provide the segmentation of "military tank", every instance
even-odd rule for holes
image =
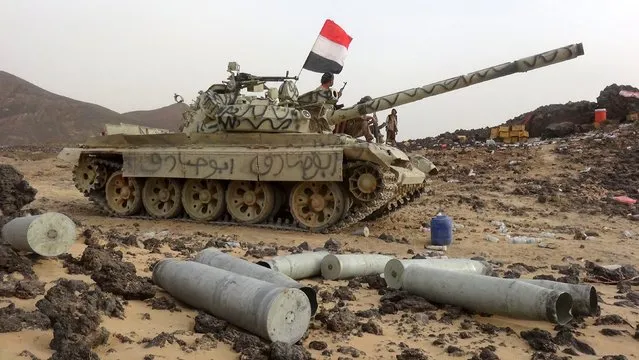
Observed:
[[[423,86],[363,101],[349,107],[338,105],[338,93],[332,89],[316,89],[300,95],[294,77],[263,77],[241,72],[238,63],[229,62],[229,78],[202,91],[185,112],[179,132],[142,135],[118,134],[91,137],[79,147],[62,149],[58,157],[74,164],[73,179],[76,188],[110,216],[129,218],[178,219],[215,224],[235,224],[307,231],[336,231],[363,220],[383,215],[419,197],[426,189],[426,178],[438,170],[428,159],[420,156],[410,156],[395,147],[363,141],[344,134],[331,133],[336,124],[489,80],[570,60],[584,54],[582,43],[570,45]],[[282,83],[277,87],[268,88],[267,82]]]

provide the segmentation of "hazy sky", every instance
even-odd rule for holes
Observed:
[[[0,68],[55,93],[104,106],[120,112],[157,108],[171,103],[176,92],[190,102],[199,91],[227,77],[227,61],[239,61],[242,71],[260,75],[283,75],[288,69],[293,76],[298,73],[326,18],[332,19],[346,30],[353,38],[343,72],[336,76],[335,87],[348,80],[343,100],[348,107],[364,95],[378,96],[444,79],[573,43],[583,42],[586,55],[556,65],[499,79],[430,98],[398,108],[399,122],[398,140],[429,136],[458,129],[492,126],[544,104],[595,99],[604,87],[612,83],[639,86],[639,41],[635,25],[639,14],[639,1],[542,0],[534,1],[483,0],[413,1],[295,1],[291,0],[247,1],[184,0],[180,1],[62,0],[0,0]],[[304,71],[298,84],[302,92],[318,86],[321,74]]]

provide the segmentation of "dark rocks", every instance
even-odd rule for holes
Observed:
[[[571,346],[580,352],[586,354],[592,355],[596,355],[595,350],[591,346],[584,342],[574,337],[572,330],[569,326],[558,326],[554,328],[559,331],[553,339],[554,343],[561,346]]]
[[[258,337],[254,335],[244,333],[240,333],[233,345],[233,350],[240,353],[240,359],[245,359],[268,360],[270,350],[268,344]]]
[[[311,356],[309,352],[302,347],[298,345],[289,345],[282,342],[275,342],[270,345],[270,353],[269,360],[310,360]]]
[[[201,337],[197,338],[193,344],[193,345],[189,346],[189,348],[195,350],[193,351],[202,350],[206,351],[209,350],[214,349],[218,347],[218,343],[214,336],[210,334],[205,334]]]
[[[576,132],[576,127],[574,123],[570,122],[562,122],[548,125],[544,130],[541,137],[543,139],[555,138],[560,137],[565,137],[572,134]]]
[[[522,331],[520,334],[521,337],[527,341],[529,345],[533,350],[545,352],[556,352],[557,346],[553,342],[552,335],[548,331],[542,330],[538,328],[534,328],[533,330]]]
[[[391,314],[400,311],[420,312],[437,310],[437,307],[423,298],[404,291],[392,291],[382,296],[380,300],[381,305],[379,311],[383,314]]]
[[[355,280],[361,283],[363,283],[368,284],[368,288],[371,289],[377,290],[381,289],[385,289],[387,286],[385,279],[384,279],[378,274],[374,274],[376,275],[370,275],[359,277],[358,276]]]
[[[595,351],[591,346],[586,343],[575,338],[573,338],[572,343],[573,347],[582,353],[592,355],[596,355]]]
[[[167,343],[172,344],[176,343],[180,346],[186,346],[186,343],[184,341],[177,338],[173,334],[162,332],[152,339],[146,338],[142,339],[141,343],[145,343],[145,348],[158,347],[162,348],[165,347]]]
[[[22,299],[32,299],[40,295],[44,294],[45,287],[44,283],[34,279],[25,279],[17,280],[11,275],[2,276],[0,272],[0,296],[5,297],[14,297]]]
[[[341,245],[339,241],[332,238],[330,238],[330,239],[326,241],[323,248],[331,252],[339,252]]]
[[[15,304],[11,303],[4,308],[0,308],[0,333],[15,332],[31,329],[40,329],[45,330],[50,328],[51,324],[49,318],[44,314],[38,310],[32,311],[25,311],[15,307]]]
[[[627,281],[623,280],[625,281],[620,281],[617,285],[618,293],[627,293],[631,291],[632,289],[630,281]]]
[[[353,358],[357,358],[361,355],[365,356],[367,354],[366,353],[355,348],[351,346],[342,346],[338,347],[337,352],[347,355],[349,355],[353,357]]]
[[[122,261],[123,255],[121,251],[116,251],[99,246],[88,246],[79,261],[72,258],[66,258],[65,261],[66,268],[86,274],[90,274],[92,279],[99,285],[102,290],[121,296],[128,300],[143,300],[154,297],[157,289],[152,283],[150,279],[137,276],[135,267],[132,263]]]
[[[569,354],[567,355],[579,356],[579,354],[575,349],[571,348],[565,348],[561,351],[564,353]]]
[[[311,341],[308,346],[309,348],[314,350],[321,351],[327,349],[328,346],[326,342],[322,341]]]
[[[21,215],[20,210],[26,205],[34,201],[37,191],[35,188],[31,187],[22,174],[12,166],[7,164],[0,164],[0,213],[8,217],[17,217]]]
[[[86,358],[93,358],[90,348],[106,343],[110,333],[104,328],[100,326],[101,319],[99,311],[111,316],[123,317],[123,306],[118,300],[98,289],[93,288],[83,281],[75,280],[59,279],[56,285],[47,291],[45,297],[36,303],[36,307],[50,319],[53,329],[53,339],[50,343],[50,347],[61,354],[77,352],[86,355]]]
[[[500,360],[500,358],[493,352],[497,349],[493,346],[487,346],[489,347],[482,348],[481,352],[477,355],[475,355],[469,360]]]
[[[512,270],[508,270],[504,272],[503,278],[509,279],[513,279],[520,278],[521,274],[519,272]]]
[[[545,280],[556,281],[555,277],[552,275],[540,274],[542,275],[539,275],[533,276],[533,279],[540,280]]]
[[[639,276],[639,271],[631,265],[623,265],[619,268],[615,269],[608,269],[589,261],[586,261],[585,266],[586,270],[590,277],[596,278],[603,281],[612,282],[616,283],[617,282],[631,279]]]
[[[341,308],[330,315],[326,321],[327,329],[331,331],[342,333],[347,333],[359,327],[359,321],[355,314],[350,311],[351,310],[345,308]]]
[[[28,350],[24,350],[18,355],[21,357],[28,358],[31,360],[40,360],[40,358],[39,358],[29,351]]]
[[[452,345],[450,345],[446,348],[446,352],[451,356],[459,357],[464,355],[464,351],[460,348]]]
[[[599,106],[606,109],[607,117],[608,119],[624,121],[627,114],[634,111],[639,111],[639,99],[631,97],[625,97],[618,94],[622,90],[634,92],[639,90],[633,86],[627,85],[622,85],[612,84],[605,87],[600,93],[596,100],[598,105]]]
[[[383,335],[383,331],[382,326],[375,322],[371,320],[369,320],[369,321],[361,326],[362,331],[366,333],[369,333],[377,335]]]
[[[248,250],[247,251],[244,256],[246,257],[251,256],[255,258],[272,257],[277,256],[277,248],[271,247],[255,247]]]
[[[618,336],[623,335],[624,332],[620,330],[607,328],[604,328],[600,330],[600,333],[606,336]]]
[[[56,350],[54,354],[47,360],[100,360],[99,356],[95,353],[85,344],[82,343],[74,346],[66,346],[60,349]]]
[[[349,288],[344,286],[340,286],[334,291],[333,296],[333,297],[346,301],[354,301],[356,300],[356,296],[354,294]]]
[[[151,305],[152,309],[161,310],[168,310],[171,312],[178,312],[182,311],[177,307],[175,300],[163,296],[161,297],[156,297],[146,300],[147,303]]]
[[[594,325],[617,325],[630,324],[620,316],[616,314],[612,314],[610,315],[605,315],[600,317],[595,320]]]
[[[482,333],[490,335],[495,335],[499,333],[500,332],[504,332],[508,334],[514,334],[514,331],[509,327],[498,327],[492,324],[488,323],[477,323],[477,327]]]
[[[514,263],[507,266],[508,269],[511,269],[520,273],[533,272],[534,272],[539,268],[519,262],[518,263]]]
[[[201,310],[195,318],[194,332],[199,333],[210,333],[216,335],[217,338],[224,338],[220,335],[227,329],[228,323],[227,322],[202,311]]]
[[[8,245],[0,244],[0,277],[4,274],[11,274],[16,272],[28,279],[37,279],[37,277],[32,269],[33,263],[30,259],[23,255],[18,254],[17,252]]]
[[[396,356],[396,360],[428,360],[428,356],[420,349],[416,348],[408,348],[402,350],[401,354],[397,355]]]
[[[380,317],[380,314],[378,310],[376,309],[370,309],[366,310],[363,310],[355,312],[356,316],[364,318],[371,318],[376,317],[374,318]]]
[[[324,302],[330,302],[334,301],[335,295],[334,297],[334,293],[332,293],[327,290],[322,290],[319,294],[320,299]]]
[[[540,352],[536,352],[532,355],[531,360],[570,360],[570,357],[566,356],[558,356],[558,355],[554,353]]]

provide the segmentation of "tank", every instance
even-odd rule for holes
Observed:
[[[394,146],[361,140],[345,134],[333,133],[335,125],[447,92],[519,72],[524,72],[573,59],[585,53],[580,43],[570,45],[423,86],[378,97],[366,97],[350,107],[338,105],[338,92],[332,89],[317,89],[301,94],[296,85],[297,77],[282,76],[267,77],[241,72],[238,63],[229,62],[229,78],[201,92],[185,112],[179,132],[147,134],[120,133],[91,137],[79,147],[62,149],[58,157],[73,164],[73,180],[77,189],[110,216],[158,219],[176,219],[226,225],[230,224],[310,231],[334,232],[361,221],[384,215],[419,197],[425,191],[427,177],[436,174],[437,168],[425,157],[407,154]],[[268,88],[267,83],[277,82],[280,86]],[[183,102],[177,94],[176,101]]]

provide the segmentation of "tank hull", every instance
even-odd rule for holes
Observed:
[[[136,135],[121,134],[93,137],[80,147],[63,149],[57,157],[75,165],[73,177],[77,189],[111,216],[143,218],[169,218],[223,224],[235,224],[318,231],[335,231],[370,217],[382,215],[421,195],[425,188],[425,180],[434,166],[424,168],[422,160],[416,162],[397,148],[358,140],[346,135],[324,134],[217,133],[211,134],[172,134]]]

